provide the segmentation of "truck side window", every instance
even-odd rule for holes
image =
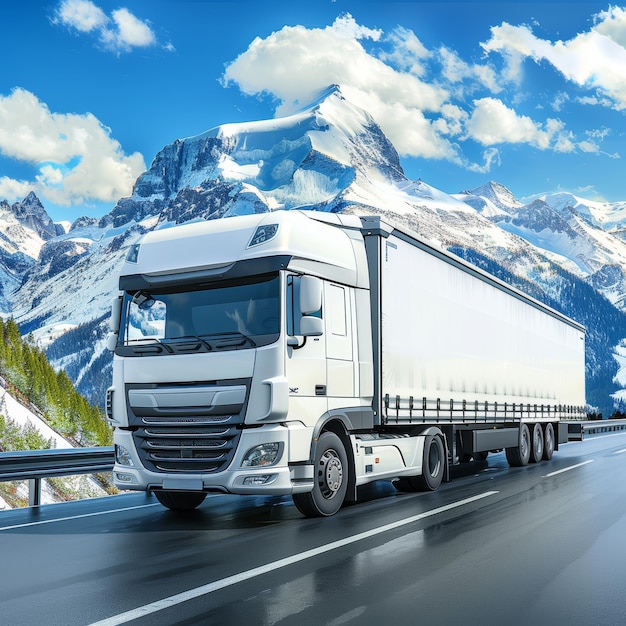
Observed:
[[[345,288],[334,285],[328,285],[327,292],[328,305],[331,312],[330,316],[331,334],[339,336],[347,336],[346,306],[345,297]]]

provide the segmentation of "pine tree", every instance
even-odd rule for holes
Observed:
[[[12,318],[0,321],[0,370],[1,382],[20,401],[31,408],[37,407],[49,424],[60,433],[82,445],[110,445],[112,438],[111,431],[100,409],[90,404],[75,388],[70,378],[64,370],[56,372],[50,364],[44,351],[38,347],[32,335],[22,339],[18,324]],[[36,445],[37,441],[30,431],[24,432],[21,440],[24,445]],[[0,439],[3,435],[2,429],[13,432],[5,419],[0,425]],[[12,442],[16,438],[12,435]]]

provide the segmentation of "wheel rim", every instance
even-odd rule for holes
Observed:
[[[535,457],[540,458],[543,451],[542,438],[541,440],[542,432],[535,427],[534,431],[533,446]]]
[[[430,445],[428,459],[428,468],[430,475],[434,477],[438,475],[440,467],[441,461],[438,447],[435,441],[433,440]]]
[[[343,469],[341,460],[335,450],[330,449],[325,451],[320,460],[319,483],[321,493],[324,498],[329,499],[333,498],[340,489],[343,481]]]
[[[520,453],[522,457],[525,457],[529,450],[530,449],[529,444],[529,437],[530,439],[529,433],[527,429],[522,429],[520,440]]]

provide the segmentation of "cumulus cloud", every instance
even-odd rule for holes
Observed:
[[[117,53],[130,51],[135,48],[146,48],[157,44],[157,38],[148,21],[142,20],[137,17],[126,8],[119,8],[111,12],[110,17],[99,7],[90,0],[62,0],[55,12],[54,22],[64,25],[81,33],[92,34],[97,37],[99,43],[107,49]],[[172,50],[173,46],[169,43],[163,47],[167,50]]]
[[[111,135],[110,129],[106,127],[92,114],[68,114],[54,113],[32,93],[23,89],[16,89],[8,96],[0,96],[0,151],[2,155],[32,166],[33,170],[32,180],[16,180],[5,177],[0,178],[0,196],[12,200],[24,197],[30,190],[58,205],[80,205],[91,201],[112,202],[130,193],[135,180],[146,169],[142,154],[125,155],[120,144]]]
[[[501,51],[505,61],[497,66],[486,57],[482,62],[467,62],[455,51],[444,46],[429,50],[410,29],[399,27],[388,33],[359,25],[350,14],[344,14],[328,27],[308,29],[302,26],[287,26],[265,38],[256,38],[243,53],[226,66],[222,81],[225,86],[236,84],[244,94],[275,98],[277,116],[290,114],[307,104],[322,89],[331,84],[339,84],[348,99],[371,114],[402,156],[447,160],[471,171],[486,172],[500,163],[501,153],[495,146],[524,143],[541,150],[600,152],[591,136],[579,142],[560,120],[548,118],[538,121],[516,112],[523,99],[520,89],[508,89],[519,79],[523,59],[529,55],[542,58],[554,51],[554,46],[533,36],[528,27],[501,26],[493,28],[491,41],[482,45],[486,52]],[[464,144],[470,140],[485,147],[482,162],[476,164],[464,155]],[[552,105],[556,111],[566,103],[565,98],[557,98]],[[618,27],[611,22],[612,36],[616,41]],[[553,56],[561,55],[565,67],[565,55],[557,49]],[[575,71],[573,62],[569,62],[570,72]]]
[[[520,115],[496,98],[489,97],[474,101],[474,109],[465,127],[469,137],[486,146],[491,146],[499,144],[526,144],[531,145],[541,150],[552,150],[563,153],[575,151],[575,146],[570,132],[566,130],[562,121],[550,118],[544,123],[539,123],[524,115]]]
[[[401,154],[437,158],[454,158],[455,150],[448,140],[437,134],[426,114],[438,112],[449,97],[446,90],[440,86],[420,79],[423,69],[420,65],[427,53],[415,35],[404,29],[396,30],[391,37],[382,42],[383,32],[359,26],[351,15],[343,15],[329,27],[309,29],[301,26],[288,26],[264,39],[256,38],[244,53],[227,66],[223,78],[224,85],[237,84],[246,95],[269,94],[278,100],[276,115],[288,115],[307,103],[321,89],[331,84],[340,84],[346,96],[353,102],[370,112]],[[380,58],[365,49],[365,41],[388,45],[388,50],[380,53]],[[403,59],[399,70],[392,61],[399,58]]]
[[[515,26],[505,23],[491,29],[491,38],[486,43],[481,44],[486,52],[498,52],[509,60],[510,78],[521,81],[521,59],[530,58],[537,62],[546,61],[559,71],[566,79],[580,86],[597,91],[599,95],[597,99],[588,99],[587,102],[608,105],[617,110],[626,110],[626,9],[619,7],[612,7],[596,15],[591,29],[567,41],[550,41],[536,37],[529,26]]]

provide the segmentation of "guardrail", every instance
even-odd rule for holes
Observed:
[[[112,471],[114,463],[114,447],[95,447],[93,448],[80,448],[54,449],[8,452],[0,453],[0,481],[29,480],[29,506],[39,506],[41,502],[41,479],[50,477],[78,475]]]
[[[112,471],[114,463],[114,447],[53,449],[9,452],[0,453],[0,482],[15,480],[29,480],[29,506],[39,506],[41,501],[41,479],[50,477],[78,475]],[[568,440],[582,440],[585,434],[594,434],[606,432],[626,431],[626,420],[596,420],[598,421],[568,422]]]
[[[595,434],[607,432],[614,432],[626,430],[626,420],[593,420],[595,421],[572,422],[568,422],[568,439],[571,441],[582,440],[585,434]]]

